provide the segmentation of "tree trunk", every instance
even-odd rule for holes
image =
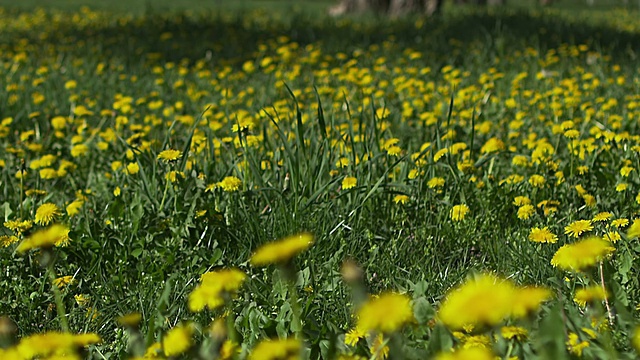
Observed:
[[[338,16],[350,13],[362,13],[367,11],[371,11],[378,14],[386,14],[395,17],[406,15],[413,13],[423,13],[429,15],[439,12],[443,0],[341,0],[329,9],[329,14],[333,16]]]

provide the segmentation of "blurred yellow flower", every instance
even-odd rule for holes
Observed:
[[[189,309],[194,312],[202,311],[206,305],[211,311],[224,304],[225,298],[230,298],[234,297],[236,293],[243,283],[246,278],[246,274],[238,269],[225,269],[221,270],[209,272],[202,275],[201,282],[190,294],[188,300]]]
[[[408,295],[393,293],[384,293],[379,296],[372,298],[365,303],[357,312],[357,324],[356,328],[366,331],[380,331],[385,333],[389,333],[400,330],[402,326],[414,321],[413,313],[410,299]]]
[[[282,360],[286,359],[289,360],[300,359],[300,353],[302,346],[300,340],[292,338],[287,339],[270,339],[262,341],[254,347],[249,356],[249,360]]]
[[[574,297],[574,301],[581,306],[585,306],[589,303],[604,301],[608,296],[608,295],[603,287],[599,285],[592,285],[594,286],[584,287],[577,290]]]
[[[313,242],[313,235],[307,233],[295,234],[276,241],[263,245],[255,251],[251,257],[250,261],[253,266],[261,267],[276,263],[285,263],[287,262],[296,255],[309,248]]]
[[[439,319],[449,328],[453,330],[461,329],[469,325],[496,325],[512,313],[513,303],[516,292],[514,286],[509,282],[498,278],[489,274],[483,274],[469,281],[449,292],[442,304],[439,310],[438,315]]]
[[[488,349],[477,347],[473,347],[469,348],[466,348],[454,350],[451,352],[446,352],[436,355],[435,360],[494,360],[495,358],[492,352]]]
[[[56,245],[58,245],[68,240],[69,229],[62,225],[54,225],[46,229],[37,231],[36,231],[18,245],[17,251],[22,253],[32,249],[43,248],[50,248]]]
[[[162,348],[165,356],[177,356],[187,351],[192,346],[193,324],[188,323],[177,326],[169,330],[164,336],[162,340]]]
[[[609,242],[599,237],[593,236],[572,244],[564,245],[556,252],[551,261],[552,266],[569,271],[582,271],[596,264],[615,251]]]
[[[517,326],[503,326],[500,331],[501,334],[503,338],[510,340],[512,339],[518,341],[522,341],[526,339],[528,335],[528,333],[527,329]]]

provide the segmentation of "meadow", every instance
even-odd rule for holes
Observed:
[[[205,7],[197,0],[128,7],[126,2],[67,1],[37,9],[35,0],[13,7],[1,0],[0,15],[0,359],[572,359],[635,359],[640,353],[640,243],[640,68],[640,12],[634,7],[604,6],[600,9],[522,6],[498,8],[448,7],[440,17],[393,19],[361,17],[331,19],[317,14],[331,2],[312,2],[314,10],[287,2],[240,2],[248,7]]]

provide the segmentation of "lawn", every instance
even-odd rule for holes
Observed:
[[[640,14],[633,5],[599,4],[597,10],[569,1],[545,9],[529,4],[501,8],[447,7],[442,17],[397,19],[329,18],[321,15],[331,2],[222,1],[122,2],[24,0],[21,4],[0,2],[0,112],[0,357],[4,359],[62,358],[379,359],[506,359],[637,358],[640,345],[639,215],[640,211],[640,73],[637,66],[640,46]]]

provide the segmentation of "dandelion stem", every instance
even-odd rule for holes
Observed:
[[[61,327],[64,332],[68,332],[70,331],[68,323],[66,316],[66,311],[62,297],[61,291],[55,283],[55,275],[53,267],[54,262],[52,260],[47,267],[47,271],[48,275],[54,295],[55,302],[56,304],[56,308]]]
[[[169,187],[170,181],[168,180],[166,180],[165,187],[163,194],[163,196],[159,207],[159,211],[162,211],[165,202]]]
[[[600,279],[601,285],[603,292],[604,295],[605,293],[604,300],[606,309],[609,322],[609,323],[612,327],[614,323],[613,315],[608,299],[606,295],[606,290],[604,278],[603,266],[603,262],[601,261],[600,260],[599,267]]]

